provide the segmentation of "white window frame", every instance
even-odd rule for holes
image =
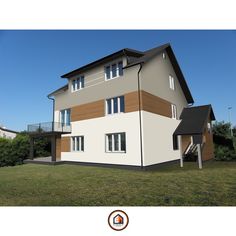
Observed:
[[[60,118],[59,122],[64,125],[67,126],[67,125],[69,126],[71,125],[66,123],[69,113],[70,115],[70,120],[69,118],[71,124],[71,112],[72,111],[68,112],[70,109],[69,108],[67,109],[60,110],[60,116],[59,120]],[[62,121],[62,111],[65,111],[64,121]]]
[[[171,104],[171,107],[172,119],[177,119],[177,108],[175,104]]]
[[[169,86],[171,90],[175,90],[175,80],[173,76],[171,75],[169,75]]]
[[[85,79],[84,75],[82,75],[72,80],[71,87],[71,91],[74,92],[75,92],[84,88]],[[75,89],[73,86],[74,80],[75,82]],[[83,82],[82,84],[82,80],[83,78]]]
[[[107,153],[126,153],[126,134],[125,132],[122,132],[118,133],[111,133],[105,134],[105,141],[106,145],[105,150]],[[125,140],[125,150],[121,150],[121,135],[124,134]],[[112,149],[110,152],[109,147],[109,143],[108,136],[112,135],[110,136],[112,136]],[[115,140],[114,136],[117,135],[118,135],[118,150],[115,150]]]
[[[125,112],[125,98],[122,94],[122,96],[114,97],[106,99],[105,103],[106,105],[106,115],[111,115],[123,113]],[[114,113],[114,99],[117,98],[117,104],[118,106],[117,113]],[[120,107],[121,103],[121,99],[119,98],[124,97],[124,111],[120,111],[121,105]],[[111,100],[111,114],[108,113],[108,100]]]
[[[71,139],[71,152],[84,152],[84,136],[72,136]],[[78,139],[79,141],[79,151],[78,148]],[[82,139],[83,141],[83,145],[82,144]],[[82,145],[83,147],[83,150],[80,149],[82,149]]]
[[[124,72],[123,69],[123,60],[118,60],[120,61],[116,61],[106,65],[104,67],[105,81],[109,81],[113,79],[115,79],[119,77],[122,77]],[[116,64],[114,65],[116,65],[116,76],[113,77],[112,74],[112,65]],[[109,67],[110,69],[110,78],[107,78],[106,68]],[[122,65],[122,75],[119,74],[119,66],[118,66],[121,61]]]

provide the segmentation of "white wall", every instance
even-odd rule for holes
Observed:
[[[99,118],[92,119],[74,122],[72,122],[72,133],[69,135],[62,135],[65,136],[77,136],[81,135],[84,136],[84,152],[61,152],[61,160],[68,161],[90,162],[95,163],[121,164],[124,165],[134,165],[141,166],[140,144],[139,123],[139,119],[138,112],[132,112],[130,113],[125,113],[112,115]],[[126,132],[126,153],[105,153],[105,133],[116,133],[118,132]]]
[[[180,150],[173,150],[173,146],[172,135],[178,125],[180,121],[148,112],[142,111],[143,133],[143,146],[144,162],[144,166],[156,164],[173,160],[180,159]]]

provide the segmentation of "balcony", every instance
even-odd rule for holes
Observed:
[[[32,124],[28,125],[27,130],[29,134],[50,134],[54,133],[65,134],[71,133],[71,126],[63,123],[57,122],[42,122],[44,123]]]

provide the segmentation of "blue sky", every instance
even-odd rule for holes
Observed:
[[[67,80],[59,78],[61,75],[99,58],[126,47],[141,50],[146,50],[164,43],[170,42],[187,81],[195,101],[195,105],[212,104],[216,117],[218,121],[224,120],[228,121],[228,112],[227,107],[232,106],[232,124],[236,125],[236,31],[160,31],[156,30],[152,31],[148,30],[108,31],[71,31],[67,30],[63,31],[0,31],[0,123],[10,129],[19,130],[25,130],[28,124],[49,121],[52,119],[52,102],[47,99],[47,94],[65,84]]]

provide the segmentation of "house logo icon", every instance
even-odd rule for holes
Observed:
[[[123,224],[124,222],[124,218],[119,214],[117,214],[113,219],[113,224],[117,225],[118,224]]]
[[[108,223],[111,229],[112,228],[113,230],[120,231],[124,229],[128,226],[129,220],[128,216],[124,211],[118,210],[114,210],[116,211],[111,212],[108,218]]]

